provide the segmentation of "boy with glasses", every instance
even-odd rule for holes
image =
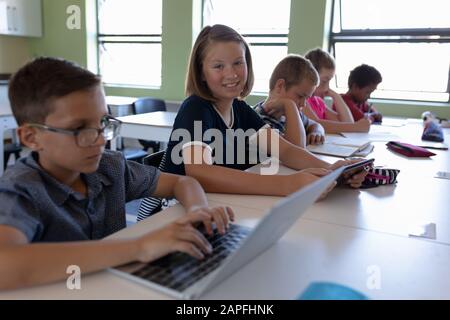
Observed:
[[[20,69],[10,81],[9,97],[14,115],[19,126],[18,133],[22,143],[32,150],[29,156],[21,159],[0,178],[0,290],[39,284],[64,279],[68,266],[77,265],[84,274],[133,261],[149,262],[174,251],[182,251],[200,259],[211,252],[212,248],[205,238],[194,226],[202,221],[208,233],[212,233],[212,221],[216,224],[219,233],[224,234],[233,215],[230,208],[221,207],[209,208],[204,192],[198,182],[192,178],[160,173],[156,168],[126,161],[120,153],[105,150],[105,143],[119,134],[120,122],[107,114],[104,94],[99,77],[71,62],[50,58],[38,58]],[[164,197],[176,197],[189,213],[160,229],[135,239],[117,240],[99,240],[125,227],[125,202],[149,196]]]

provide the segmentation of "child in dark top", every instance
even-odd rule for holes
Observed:
[[[194,225],[202,221],[210,234],[213,220],[222,234],[233,217],[231,209],[222,207],[208,208],[206,197],[199,183],[192,178],[161,173],[156,168],[126,161],[120,153],[104,150],[106,142],[118,134],[121,122],[108,115],[100,77],[68,61],[50,58],[39,58],[24,66],[13,76],[9,86],[9,97],[14,115],[19,126],[17,130],[22,143],[32,150],[31,154],[6,171],[0,180],[0,290],[39,284],[64,279],[68,266],[77,265],[85,274],[134,261],[149,262],[174,251],[182,251],[200,259],[212,251],[211,246]],[[99,240],[125,227],[125,202],[152,195],[159,197],[176,197],[189,213],[160,229],[135,239],[115,240]]]
[[[351,71],[348,80],[348,92],[341,95],[348,106],[353,116],[355,121],[357,121],[365,117],[369,119],[373,123],[380,123],[382,120],[382,116],[371,103],[368,103],[371,93],[377,89],[378,84],[382,82],[382,77],[379,71],[373,67],[366,64],[362,64]]]
[[[183,103],[176,118],[166,154],[166,167],[169,172],[188,175],[196,178],[208,192],[219,192],[245,194],[280,195],[287,195],[312,182],[335,168],[351,162],[342,160],[332,164],[321,160],[307,151],[288,142],[275,131],[267,128],[264,122],[252,108],[241,99],[250,93],[253,83],[252,61],[249,47],[241,35],[231,28],[223,25],[206,26],[198,36],[191,53],[186,83],[186,93],[189,97]],[[287,166],[298,170],[307,169],[291,175],[262,175],[241,171],[257,163],[256,159],[251,157],[254,140],[258,140],[257,147],[278,158]],[[363,174],[351,178],[349,184],[357,188],[365,178]]]

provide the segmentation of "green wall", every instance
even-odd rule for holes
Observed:
[[[31,56],[51,56],[60,57],[74,61],[85,67],[87,66],[87,48],[85,18],[85,0],[42,0],[43,12],[43,30],[44,36],[41,38],[30,38],[29,43]],[[66,20],[68,16],[66,10],[69,5],[78,5],[81,9],[82,15],[82,28],[79,30],[69,30],[66,26]]]
[[[23,37],[8,36],[4,35],[0,35],[0,73],[12,73],[14,72],[30,59],[29,54],[27,38]]]
[[[136,96],[153,96],[172,101],[181,101],[184,97],[184,83],[188,57],[191,47],[199,25],[198,18],[200,14],[193,11],[194,6],[198,11],[200,0],[163,0],[162,84],[160,89],[149,89],[122,87],[107,87],[105,92],[109,95]],[[96,62],[95,45],[95,38],[92,31],[95,21],[86,21],[86,16],[95,17],[95,0],[43,0],[44,37],[39,39],[29,39],[30,55],[35,56],[40,55],[57,56],[72,60],[95,71]],[[289,53],[298,53],[302,54],[310,48],[317,47],[327,47],[326,33],[328,29],[331,0],[291,0],[291,16],[288,49]],[[419,117],[422,112],[428,110],[436,112],[438,116],[450,118],[450,104],[446,103],[439,104],[380,101],[374,101],[380,111],[387,115],[409,117]],[[68,30],[65,25],[67,16],[66,9],[70,5],[79,5],[83,14],[82,30]],[[251,105],[264,98],[263,96],[250,96],[247,100]]]

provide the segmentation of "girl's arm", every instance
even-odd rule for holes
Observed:
[[[315,121],[321,124],[325,130],[325,132],[330,134],[334,133],[349,132],[368,132],[370,128],[370,121],[364,118],[361,119],[353,123],[334,121],[330,120],[326,120],[318,118],[314,111],[309,107],[311,106],[306,106],[303,110],[306,116]]]
[[[210,149],[203,146],[196,145],[192,145],[183,149],[183,157],[186,174],[193,177],[198,180],[204,189],[208,192],[242,194],[268,195],[277,196],[285,196],[316,180],[317,176],[312,175],[308,173],[299,172],[291,175],[277,175],[278,171],[275,167],[270,175],[257,174],[212,164],[212,157]],[[202,161],[198,163],[192,161],[197,154]]]
[[[329,163],[320,159],[307,150],[294,145],[279,135],[276,131],[269,129],[263,129],[258,130],[258,148],[261,148],[265,153],[277,158],[285,165],[290,168],[297,170],[300,170],[310,168],[318,168],[331,169],[332,165]],[[275,147],[273,143],[279,144]]]
[[[352,115],[350,110],[341,96],[336,92],[330,89],[329,89],[326,95],[330,96],[333,100],[334,104],[336,108],[336,112],[327,108],[327,119],[344,122],[348,122],[353,123],[354,119]],[[330,117],[329,116],[329,115],[334,115]]]
[[[194,179],[190,177],[166,173],[161,172],[159,177],[158,184],[153,196],[163,198],[170,198],[175,197],[183,206],[187,212],[191,211],[193,208],[204,207],[208,207],[206,196],[200,184]]]

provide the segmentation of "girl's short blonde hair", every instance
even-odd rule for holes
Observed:
[[[336,68],[335,61],[333,57],[327,52],[323,50],[320,48],[316,48],[309,51],[305,54],[305,58],[306,58],[311,61],[319,74],[322,68],[335,70]]]
[[[250,50],[248,45],[241,35],[233,29],[224,25],[216,24],[216,25],[204,27],[198,36],[190,55],[185,87],[185,94],[189,96],[194,94],[206,100],[214,102],[217,100],[210,90],[206,82],[202,79],[203,71],[203,62],[205,58],[208,47],[215,42],[228,42],[233,41],[244,45],[245,49],[245,56],[248,74],[247,81],[240,95],[240,98],[244,98],[249,95],[252,89],[254,81],[254,77],[252,65],[252,60]]]
[[[303,80],[307,80],[315,86],[319,85],[319,77],[318,73],[315,68],[309,60],[299,55],[295,54],[289,54],[284,58],[280,61],[274,69],[271,76],[269,84],[269,88],[271,91],[275,88],[276,84],[279,79],[283,79],[285,82],[285,89],[288,90],[293,86],[300,84]]]

